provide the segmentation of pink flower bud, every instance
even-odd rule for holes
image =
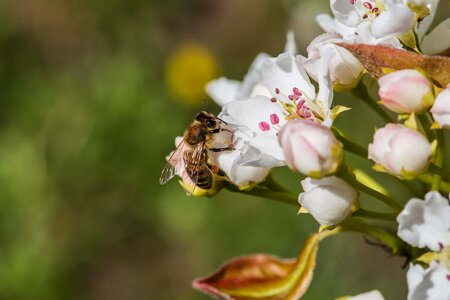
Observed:
[[[429,81],[421,72],[413,69],[407,69],[403,70],[395,71],[384,76],[378,80],[379,85],[379,89],[378,93],[381,99],[382,104],[392,111],[398,113],[403,113],[422,112],[428,109],[432,104],[434,100],[431,83]]]
[[[431,111],[433,117],[438,124],[442,127],[450,128],[450,83],[445,90],[441,91],[439,95],[437,96],[435,101],[430,111]]]
[[[306,175],[314,178],[318,178],[329,175],[335,172],[343,156],[343,146],[335,137],[329,128],[323,125],[307,120],[297,119],[288,122],[279,133],[279,141],[283,150],[287,165],[293,170],[298,171]]]
[[[351,214],[355,205],[358,195],[357,191],[351,186],[343,180],[335,176],[325,177],[326,178],[316,179],[306,178],[301,182],[304,192],[299,195],[299,202],[321,225],[336,225],[342,221]]]
[[[369,158],[373,160],[378,164],[385,168],[388,172],[396,176],[409,179],[426,170],[433,148],[426,138],[419,132],[399,124],[390,123],[375,132],[373,143],[368,147]]]

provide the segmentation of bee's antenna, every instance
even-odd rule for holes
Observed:
[[[206,111],[207,111],[207,100],[206,95],[203,100],[204,100],[203,110]]]

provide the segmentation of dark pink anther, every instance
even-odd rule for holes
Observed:
[[[440,251],[442,251],[444,247],[443,243],[439,242],[438,244],[440,249]]]
[[[355,5],[353,4],[357,1],[355,0],[349,0],[350,4],[353,5]]]
[[[450,282],[450,275],[448,273],[446,276],[447,280],[449,280]]]
[[[376,7],[372,9],[373,14],[374,13],[378,12],[379,9]]]
[[[304,110],[303,117],[306,118],[310,118],[312,115],[310,111],[308,110]]]
[[[371,3],[367,2],[364,2],[363,5],[364,7],[370,10],[373,8]]]
[[[261,121],[259,124],[259,126],[260,130],[264,131],[268,131],[270,130],[270,126],[267,122]]]
[[[294,87],[293,90],[294,95],[301,96],[302,96],[302,94],[300,90],[296,87]]]
[[[312,115],[308,108],[306,106],[302,106],[298,108],[296,112],[298,116],[300,116],[302,118],[306,119],[311,117]]]
[[[298,102],[297,106],[297,110],[301,109],[305,102],[305,100],[302,100]]]
[[[276,94],[280,94],[280,92],[279,88],[275,88],[275,92]]]
[[[288,95],[288,98],[292,101],[298,100],[299,99],[299,95]]]
[[[279,117],[275,114],[271,114],[270,116],[270,120],[273,125],[275,125],[279,123]]]
[[[277,102],[277,99],[274,97],[273,97],[269,100],[272,102]]]

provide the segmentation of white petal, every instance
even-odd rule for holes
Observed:
[[[420,40],[427,32],[429,28],[433,21],[436,14],[439,3],[440,0],[426,0],[424,1],[428,3],[427,5],[430,11],[430,15],[426,17],[419,23],[418,30],[418,34]]]
[[[266,85],[262,83],[256,83],[258,84],[254,85],[253,89],[250,94],[249,97],[263,96],[266,97],[271,98],[272,96]]]
[[[284,50],[285,53],[288,53],[294,56],[297,55],[297,45],[295,39],[295,35],[293,31],[289,31],[287,34],[287,38]]]
[[[355,33],[355,29],[356,28],[347,26],[339,22],[334,18],[333,19],[330,15],[324,14],[320,14],[316,16],[316,21],[323,30],[328,33],[337,33],[341,35],[345,38],[345,37],[354,35]]]
[[[402,212],[397,217],[397,222],[399,223],[398,236],[410,245],[421,248],[426,247],[434,251],[439,251],[444,246],[450,245],[450,207],[449,200],[441,195],[437,192],[428,192],[425,197],[425,201],[415,198],[409,200]]]
[[[424,53],[429,55],[439,53],[450,48],[450,18],[448,18],[435,27],[428,35],[424,37],[421,47]]]
[[[408,290],[408,300],[445,300],[450,299],[450,280],[447,278],[450,274],[449,270],[442,264],[433,261],[425,271],[420,265],[412,265],[411,263],[407,274]]]
[[[307,178],[301,182],[303,188],[305,192],[299,195],[299,203],[306,208],[311,215],[322,225],[333,225],[337,224],[346,218],[350,214],[353,203],[356,200],[357,192],[343,180],[337,177],[332,176],[316,180],[316,179]]]
[[[396,35],[404,33],[411,29],[413,25],[414,21],[414,14],[408,7],[403,4],[386,5],[386,10],[381,13],[371,24],[371,30],[374,36],[378,38],[391,35]]]
[[[330,61],[334,54],[333,51],[332,46],[328,46],[330,47],[325,47],[321,53],[322,58],[318,66],[318,77],[319,89],[316,100],[322,104],[322,109],[325,117],[330,110],[333,97],[333,93],[332,82],[330,76],[329,67]]]
[[[271,170],[268,168],[263,168],[247,166],[243,166],[237,163],[237,160],[241,154],[240,150],[236,150],[228,152],[228,151],[217,153],[210,153],[211,158],[215,161],[222,171],[223,170],[227,175],[233,184],[240,186],[244,186],[249,185],[253,183],[258,183],[263,181]]]
[[[237,93],[237,99],[245,97],[250,97],[257,84],[261,84],[263,81],[261,71],[261,69],[265,61],[271,57],[267,54],[261,53],[256,56],[256,57],[253,61],[246,75],[245,75],[240,88]]]
[[[240,86],[240,82],[235,80],[230,80],[222,76],[221,78],[213,80],[208,83],[205,88],[206,92],[218,105],[223,106],[232,101],[236,100],[237,92]]]
[[[331,9],[334,15],[338,21],[350,27],[354,27],[360,22],[360,18],[356,10],[355,11],[355,6],[350,3],[350,1],[346,0],[331,0],[330,3]]]
[[[402,48],[402,45],[398,39],[394,35],[390,35],[378,38],[374,36],[371,30],[371,22],[363,22],[355,28],[357,35],[355,35],[353,39],[349,40],[350,42],[355,43],[371,44],[378,45],[389,45],[396,48]]]
[[[219,117],[229,124],[239,126],[244,134],[237,135],[238,139],[241,139],[248,148],[244,149],[242,155],[239,159],[239,163],[246,165],[265,167],[269,165],[276,166],[284,165],[284,158],[282,149],[279,145],[277,135],[279,127],[283,126],[286,121],[284,119],[284,110],[279,104],[271,102],[269,98],[263,97],[254,97],[232,102],[224,107]],[[276,125],[271,125],[271,114],[276,114],[280,122]],[[267,123],[270,129],[266,131],[261,130],[260,125],[261,121]],[[251,133],[244,132],[246,128]]]
[[[287,102],[290,102],[287,96],[293,94],[293,88],[296,87],[309,99],[315,99],[315,90],[308,77],[305,71],[298,60],[289,53],[285,53],[280,55],[275,59],[267,60],[262,69],[263,78],[272,95]],[[279,88],[280,96],[274,91]]]

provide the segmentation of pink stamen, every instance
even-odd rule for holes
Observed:
[[[299,117],[306,119],[310,118],[312,115],[308,108],[307,107],[302,105],[300,108],[298,108],[296,112]]]
[[[269,100],[272,102],[277,102],[277,99],[274,97],[273,97]]]
[[[364,2],[363,5],[364,7],[370,10],[373,8],[371,3],[367,2]]]
[[[441,252],[444,247],[443,243],[439,242],[438,244],[439,246]]]
[[[447,274],[446,276],[447,280],[449,280],[450,282],[450,275]]]
[[[293,90],[294,95],[301,96],[302,96],[302,94],[300,90],[296,87],[294,87]]]
[[[279,123],[279,117],[275,114],[271,114],[270,116],[270,120],[273,125],[275,125]]]
[[[304,118],[310,118],[311,116],[312,115],[310,111],[305,109],[303,114],[304,116]]]
[[[374,13],[378,12],[379,9],[376,7],[372,9],[373,14]]]
[[[269,131],[270,129],[270,125],[266,122],[262,121],[259,123],[259,127],[261,131]]]
[[[275,92],[276,94],[280,94],[280,92],[279,88],[275,88]]]
[[[353,5],[354,5],[354,4],[356,0],[349,0],[350,4]]]
[[[299,101],[299,103],[297,105],[297,110],[301,109],[305,102],[305,100],[303,100]]]
[[[299,95],[288,95],[288,98],[292,101],[298,100],[299,99]]]

